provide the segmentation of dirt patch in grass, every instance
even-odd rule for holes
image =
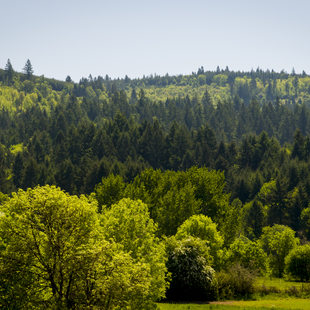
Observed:
[[[215,302],[211,302],[208,304],[221,305],[233,305],[237,302],[235,301],[213,301]]]

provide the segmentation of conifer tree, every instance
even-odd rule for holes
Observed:
[[[29,80],[32,76],[34,72],[33,69],[32,65],[29,59],[27,59],[26,63],[23,69],[24,74],[26,75]]]
[[[11,84],[13,79],[14,73],[13,67],[9,58],[7,61],[7,63],[5,67],[5,72],[6,80],[9,86]]]

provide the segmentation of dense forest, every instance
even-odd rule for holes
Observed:
[[[68,279],[58,282],[62,289],[66,280],[67,292],[61,291],[48,266],[43,266],[51,283],[51,293],[59,309],[75,309],[81,301],[75,294],[83,295],[84,301],[104,309],[122,308],[139,309],[152,307],[150,301],[164,298],[167,287],[171,284],[166,296],[171,299],[227,298],[235,296],[226,295],[223,270],[232,275],[233,268],[256,270],[261,274],[270,273],[281,277],[286,272],[296,276],[285,259],[291,249],[302,247],[310,237],[310,75],[256,69],[249,72],[237,72],[219,68],[215,71],[205,71],[203,67],[190,75],[168,76],[149,76],[138,79],[112,79],[108,76],[83,78],[76,84],[68,75],[64,82],[35,75],[31,62],[27,61],[23,73],[15,72],[9,59],[4,70],[0,70],[0,196],[2,214],[9,214],[0,226],[0,250],[4,253],[1,272],[7,275],[11,272],[10,257],[14,256],[25,267],[27,262],[18,258],[18,244],[5,247],[29,227],[18,217],[26,213],[37,222],[42,221],[39,206],[44,196],[50,199],[65,216],[69,216],[72,203],[87,211],[72,216],[72,226],[81,221],[86,234],[81,237],[78,233],[71,238],[81,239],[93,256],[68,254],[72,261],[78,260],[82,266],[93,266],[95,274],[87,274],[87,268],[81,268],[83,275],[70,279],[77,271],[66,264]],[[107,282],[121,291],[121,284],[112,281],[121,273],[133,287],[122,288],[127,292],[123,300],[117,295],[107,295],[99,289],[102,279],[96,277],[103,271],[94,253],[99,243],[99,238],[105,253],[100,259],[112,270]],[[18,296],[17,300],[24,300],[21,309],[39,308],[33,301],[33,271],[26,269],[27,276],[23,279],[27,294],[19,287],[13,292],[8,288],[1,291],[0,304],[12,307],[10,296]],[[180,267],[189,257],[197,263],[197,271],[203,265],[205,277],[188,289],[179,284],[184,282]],[[43,202],[43,209],[47,218],[55,223],[56,230],[64,224]],[[44,261],[38,246],[35,251],[35,268]],[[45,309],[52,304],[46,292],[39,299]],[[16,278],[1,276],[5,283],[22,282],[17,274]],[[87,285],[90,278],[97,289],[91,294]],[[144,235],[145,243],[138,246],[132,241]],[[63,212],[57,197],[67,202]],[[130,218],[136,226],[130,228],[125,222]],[[210,279],[215,278],[214,271],[218,274],[216,286]],[[73,293],[71,279],[79,289]],[[134,272],[141,275],[141,280],[134,279]],[[144,259],[147,253],[153,253],[153,258]],[[285,248],[285,253],[277,253],[279,248]],[[192,252],[184,259],[185,251]]]

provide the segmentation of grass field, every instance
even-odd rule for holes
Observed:
[[[310,299],[288,298],[283,299],[269,300],[268,299],[253,301],[237,301],[233,304],[240,306],[243,306],[252,308],[252,309],[256,307],[266,307],[274,309],[293,309],[310,310]]]
[[[215,304],[207,304],[203,305],[195,304],[160,304],[159,306],[160,310],[268,310],[272,309],[283,310],[293,309],[296,310],[298,309],[303,310],[310,309],[310,308],[287,308],[271,306],[272,307],[263,307],[258,305],[244,306],[243,306],[224,304],[219,305]]]
[[[263,285],[267,287],[275,287],[281,290],[284,290],[294,286],[297,288],[300,288],[305,284],[301,282],[297,282],[287,281],[283,279],[279,278],[270,278],[258,277],[255,283],[256,288]]]
[[[255,294],[252,297],[258,300],[240,301],[214,302],[209,304],[196,304],[192,303],[186,304],[174,304],[162,303],[158,305],[161,310],[265,310],[269,309],[286,310],[310,310],[310,299],[303,298],[289,297],[287,291],[294,287],[299,291],[308,286],[308,291],[310,284],[306,284],[299,282],[294,282],[276,278],[257,278],[255,285],[258,289],[263,286],[267,288],[276,288],[280,291],[277,293],[273,293],[262,296]]]
[[[286,298],[287,299],[268,300],[246,301],[239,301],[225,302],[217,304],[216,303],[208,304],[159,304],[159,308],[162,310],[268,310],[272,309],[283,310],[310,310],[310,300],[306,299]]]

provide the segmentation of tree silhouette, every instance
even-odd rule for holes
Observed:
[[[7,61],[7,63],[5,67],[5,72],[6,80],[8,84],[9,85],[10,85],[13,79],[14,73],[13,67],[9,58]]]
[[[23,71],[29,80],[31,78],[34,72],[33,69],[32,65],[29,59],[27,59],[25,66],[24,65]]]

